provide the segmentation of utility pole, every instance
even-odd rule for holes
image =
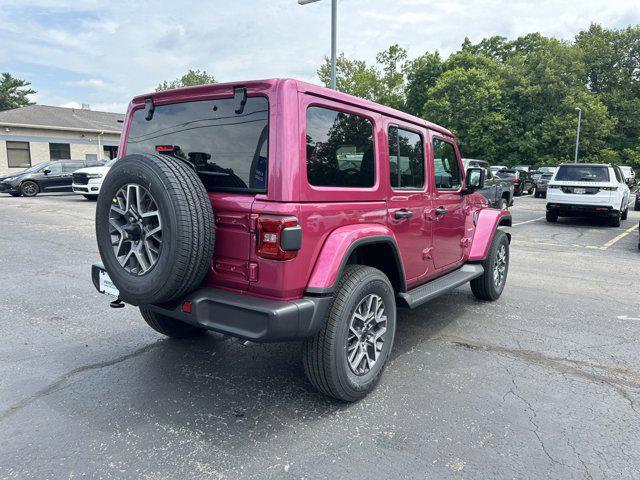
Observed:
[[[578,113],[578,122],[576,138],[576,145],[575,150],[574,163],[577,163],[578,158],[579,142],[580,137],[581,119],[581,109],[579,108],[575,108]]]
[[[336,79],[337,57],[337,0],[331,0],[332,2],[331,34],[331,88],[335,90],[336,88]],[[298,0],[299,5],[305,5],[319,1],[320,0]]]

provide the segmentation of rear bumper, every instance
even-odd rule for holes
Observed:
[[[573,204],[554,202],[547,202],[546,207],[547,211],[552,211],[561,216],[613,216],[618,215],[619,211],[610,206],[602,205],[595,205]]]
[[[334,298],[330,296],[315,297],[309,296],[289,301],[278,301],[215,288],[202,288],[189,294],[179,301],[160,305],[148,305],[150,309],[167,316],[193,325],[255,342],[273,342],[305,339],[317,333],[323,325]],[[92,265],[92,280],[96,289],[100,291],[99,272],[105,269],[101,263]],[[191,301],[191,313],[183,313],[182,306],[185,301]]]

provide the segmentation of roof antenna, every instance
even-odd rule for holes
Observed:
[[[235,114],[242,114],[247,100],[247,91],[245,87],[235,87],[234,90]]]
[[[148,98],[146,99],[145,100],[145,108],[147,112],[145,119],[149,122],[153,117],[155,109],[155,106],[152,98]]]

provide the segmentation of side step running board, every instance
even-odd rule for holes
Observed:
[[[408,307],[414,308],[456,288],[482,275],[485,272],[481,264],[467,264],[458,269],[407,292],[402,292],[397,295],[406,302]]]

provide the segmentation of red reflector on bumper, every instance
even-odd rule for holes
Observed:
[[[190,314],[191,313],[192,305],[191,301],[185,301],[182,305],[182,312],[188,314]]]

